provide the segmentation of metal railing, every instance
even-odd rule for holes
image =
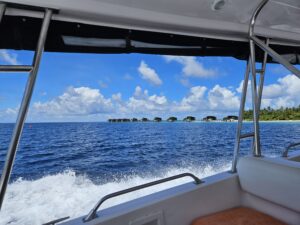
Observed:
[[[287,69],[294,74],[299,78],[300,78],[300,70],[298,69],[294,66],[288,61],[282,57],[271,48],[262,41],[257,37],[255,36],[254,29],[255,23],[258,16],[260,12],[263,8],[269,1],[270,0],[263,0],[258,6],[252,16],[250,24],[249,31],[250,45],[252,41],[253,42],[265,52],[267,52],[270,56]]]
[[[288,153],[291,148],[298,146],[300,146],[300,142],[298,143],[293,143],[287,146],[283,152],[282,155],[282,157],[286,157],[284,158],[288,157]]]
[[[239,157],[240,141],[242,138],[246,138],[252,136],[252,134],[241,134],[242,125],[245,102],[250,70],[252,74],[252,80],[251,84],[252,92],[253,116],[254,126],[254,131],[253,135],[254,139],[253,146],[253,152],[254,156],[261,156],[260,144],[259,123],[259,112],[261,103],[263,88],[264,79],[264,75],[266,68],[267,59],[268,55],[285,67],[299,78],[300,78],[300,70],[298,69],[285,59],[269,47],[269,40],[267,37],[265,42],[256,36],[254,30],[255,25],[257,18],[264,7],[270,0],[262,0],[256,8],[251,17],[249,27],[249,34],[250,54],[245,75],[240,107],[238,124],[234,152],[234,156],[231,171],[236,173],[236,168],[238,157]],[[264,53],[264,57],[261,69],[256,69],[255,48],[256,44]],[[288,154],[288,150],[293,147],[299,144],[292,144],[286,148],[283,154],[284,158]],[[256,76],[257,72],[261,75],[259,85],[258,91],[257,93]]]
[[[155,181],[140,185],[130,188],[116,192],[109,194],[105,196],[99,201],[97,203],[94,207],[89,213],[83,220],[85,222],[91,221],[97,217],[97,211],[100,206],[107,200],[112,198],[115,197],[135,191],[149,187],[159,184],[163,183],[177,179],[185,177],[190,177],[193,179],[194,179],[196,185],[203,183],[199,178],[194,175],[190,173],[185,173],[181,174],[173,176]]]
[[[68,216],[66,217],[65,217],[53,220],[49,222],[42,224],[43,225],[54,225],[65,220],[69,219],[71,217]]]
[[[18,114],[15,126],[13,132],[9,147],[7,153],[5,163],[2,172],[0,182],[0,209],[1,209],[4,198],[12,169],[21,135],[31,99],[35,84],[42,55],[44,48],[47,36],[48,30],[52,16],[53,10],[51,9],[45,9],[44,17],[43,20],[36,49],[33,60],[32,65],[6,65],[0,66],[0,72],[30,72],[27,82],[20,108]],[[6,6],[4,3],[0,3],[0,23],[5,13]]]

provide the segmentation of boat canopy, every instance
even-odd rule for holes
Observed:
[[[239,59],[248,59],[249,53],[249,37],[248,33],[251,17],[261,0],[142,0],[53,0],[49,1],[33,0],[8,0],[3,2],[8,3],[6,12],[0,26],[2,34],[0,38],[0,49],[15,49],[34,50],[37,40],[45,8],[55,9],[57,13],[53,15],[49,30],[45,51],[60,52],[106,53],[127,53],[134,52],[160,54],[214,56],[232,56]],[[270,0],[262,10],[257,19],[254,32],[257,36],[270,39],[270,45],[273,49],[292,63],[297,64],[300,60],[300,0]],[[257,61],[261,61],[263,57],[263,51],[257,51]]]

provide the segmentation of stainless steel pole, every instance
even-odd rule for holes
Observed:
[[[0,22],[1,22],[3,17],[5,13],[6,5],[4,3],[0,3]]]
[[[258,95],[258,107],[260,111],[262,97],[264,81],[266,68],[268,56],[267,52],[264,52],[264,56],[262,64],[262,69],[260,73],[260,79]],[[266,44],[268,47],[269,43],[269,39],[266,40]]]
[[[24,123],[30,102],[34,88],[35,83],[40,63],[41,57],[43,52],[48,30],[52,15],[52,10],[48,9],[47,8],[44,18],[42,26],[40,33],[37,47],[35,53],[33,61],[33,69],[29,75],[23,97],[22,101],[15,126],[10,144],[8,150],[4,167],[2,173],[0,183],[0,209],[1,209],[5,194],[7,186],[9,180],[13,165],[20,138],[23,129]]]
[[[31,71],[33,68],[33,66],[29,65],[0,65],[0,72],[31,72]]]
[[[240,138],[241,134],[242,126],[244,111],[248,85],[250,69],[250,63],[249,65],[250,57],[247,62],[246,71],[244,76],[244,80],[242,90],[242,94],[240,104],[239,115],[238,119],[238,123],[236,132],[236,136],[234,150],[234,155],[231,170],[232,174],[236,172],[236,167],[239,153],[240,145]]]
[[[250,39],[255,42],[257,46],[259,46],[262,50],[266,52],[275,60],[279,63],[283,65],[284,67],[290,71],[299,78],[300,78],[300,70],[296,68],[296,67],[289,63],[289,61],[288,61],[281,56],[272,49],[266,45],[263,41],[259,40],[257,37],[253,36],[251,36]]]
[[[254,28],[256,20],[260,12],[263,8],[268,2],[270,0],[263,0],[258,6],[254,12],[251,19],[249,29],[249,36],[250,40],[255,42],[256,45],[260,47],[263,51],[267,52],[270,56],[285,67],[299,78],[300,78],[300,70],[298,69],[277,53],[266,44],[254,35]]]
[[[252,39],[254,36],[254,28],[256,20],[260,12],[263,8],[268,2],[270,0],[262,0],[257,7],[254,12],[251,18],[249,28],[249,32],[250,52],[250,57],[252,77],[251,88],[252,86],[252,95],[253,113],[254,133],[254,155],[257,156],[261,156],[260,145],[259,124],[258,120],[258,116],[259,112],[257,108],[258,108],[257,88],[256,83],[256,67],[255,62],[256,64],[255,55],[255,45],[253,40]]]
[[[253,116],[254,132],[254,156],[260,157],[261,156],[260,145],[259,123],[258,118],[259,111],[258,106],[257,90],[256,77],[256,69],[255,50],[255,45],[253,41],[251,39],[250,42],[250,50],[251,66],[252,78],[251,82],[252,94]]]

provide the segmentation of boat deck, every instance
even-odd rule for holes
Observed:
[[[207,216],[202,217],[195,220],[192,224],[193,225],[247,225],[251,223],[253,225],[283,225],[287,224],[274,218],[266,214],[257,211],[250,208],[242,207],[238,207],[231,209],[227,210]]]

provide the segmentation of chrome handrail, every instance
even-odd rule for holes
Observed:
[[[265,44],[265,43],[255,36],[254,29],[256,20],[260,12],[263,8],[269,1],[270,0],[262,0],[254,12],[251,18],[250,23],[249,29],[249,33],[250,43],[251,41],[253,42],[265,52],[266,52],[275,60],[282,65],[287,69],[297,76],[299,79],[300,77],[300,70],[298,69],[294,66],[287,60],[273,50],[272,48]]]
[[[66,217],[65,217],[53,220],[49,222],[42,224],[43,225],[54,225],[65,220],[69,219],[71,217],[68,216]]]
[[[285,149],[282,154],[282,157],[286,157],[284,158],[288,157],[288,152],[290,149],[291,148],[295,147],[300,145],[300,141],[299,143],[293,143],[287,146]]]
[[[109,194],[105,196],[99,201],[97,203],[94,207],[89,213],[83,220],[85,222],[91,221],[97,217],[97,211],[100,206],[107,200],[114,197],[138,190],[142,189],[159,184],[170,181],[180,178],[186,177],[188,176],[194,179],[196,185],[203,183],[199,178],[194,175],[190,173],[185,173],[181,174],[165,178],[155,181],[147,183],[130,188],[116,192]]]
[[[47,36],[48,30],[53,13],[53,9],[45,9],[44,16],[39,36],[31,68],[27,66],[2,66],[1,72],[6,69],[11,72],[12,71],[30,71],[29,77],[28,77],[25,89],[20,107],[14,129],[12,136],[7,153],[6,158],[2,172],[0,180],[0,210],[3,203],[4,198],[14,162],[20,139],[23,129],[26,117],[34,88],[38,72],[39,67]],[[0,4],[0,23],[5,11],[5,4]]]

